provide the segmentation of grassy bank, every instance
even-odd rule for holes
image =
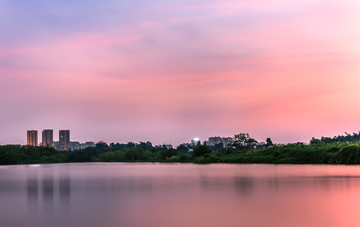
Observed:
[[[68,162],[166,162],[203,163],[258,163],[281,164],[360,164],[360,143],[329,143],[325,144],[321,143],[311,145],[295,144],[254,149],[245,148],[231,149],[222,149],[215,151],[210,147],[202,145],[195,147],[193,152],[188,152],[182,148],[174,149],[168,149],[164,147],[142,146],[144,147],[129,147],[125,146],[121,147],[112,147],[105,144],[98,144],[94,147],[76,151],[61,152],[49,147],[38,147],[11,145],[0,146],[0,165],[19,164],[65,163]]]

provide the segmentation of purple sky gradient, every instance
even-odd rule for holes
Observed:
[[[270,137],[276,142],[282,143],[310,140],[312,136],[332,136],[346,132],[357,132],[360,128],[360,64],[360,3],[356,0],[340,1],[306,0],[300,1],[276,0],[272,1],[258,0],[221,1],[217,0],[195,1],[158,1],[152,0],[128,1],[110,0],[106,1],[82,0],[69,1],[25,0],[0,0],[0,137],[0,144],[26,144],[26,130],[51,128],[55,130],[55,140],[59,129],[71,129],[71,139],[83,142],[103,140],[107,142],[151,141],[155,144],[188,142],[196,136],[203,140],[211,136],[232,136],[236,133],[247,132],[261,142]]]

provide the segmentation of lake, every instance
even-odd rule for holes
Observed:
[[[243,226],[298,227],[321,226],[360,226],[360,166],[300,165],[238,165],[216,164],[206,165],[184,164],[120,163],[85,163],[83,164],[61,164],[0,166],[0,218],[2,227],[13,226],[69,226],[134,227],[149,226],[154,227],[225,226],[236,227]]]

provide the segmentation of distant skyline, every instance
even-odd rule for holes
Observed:
[[[26,144],[26,130],[59,129],[71,129],[71,140],[78,141],[134,142],[150,141],[154,144],[170,143],[175,145],[199,137],[202,141],[211,136],[227,137],[244,131],[259,141],[265,141],[268,136],[276,143],[284,143],[301,141],[308,142],[312,137],[333,136],[347,132],[359,132],[360,126],[360,0],[337,1],[326,0],[239,0],[222,1],[218,0],[130,1],[110,0],[106,1],[84,0],[65,1],[55,0],[0,0],[0,144]]]

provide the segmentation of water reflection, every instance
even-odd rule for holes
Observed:
[[[53,178],[49,177],[47,177],[42,179],[42,192],[43,206],[45,211],[48,212],[52,212],[54,208],[54,185]]]
[[[269,191],[275,191],[279,190],[279,183],[280,185],[279,181],[280,181],[278,177],[274,176],[276,177],[268,178],[267,181],[267,186]]]
[[[355,211],[360,200],[360,167],[316,166],[227,165],[201,165],[97,164],[69,164],[67,165],[42,165],[35,168],[19,166],[2,170],[0,178],[0,217],[3,226],[121,226],[235,226],[360,226],[360,222]],[[337,219],[334,214],[340,206],[342,210]]]
[[[71,189],[71,185],[69,176],[64,177],[60,178],[59,183],[59,187],[60,203],[60,207],[61,211],[69,211],[70,207],[70,201]]]
[[[57,206],[59,205],[61,211],[68,211],[70,206],[71,183],[69,175],[56,176],[52,172],[40,173],[37,171],[31,171],[27,176],[27,187],[26,185],[27,193],[27,201],[30,214],[31,213],[36,213],[41,209],[45,213],[53,213]],[[58,200],[56,195],[57,191],[59,195]],[[56,204],[55,201],[56,200],[61,204]],[[42,199],[42,207],[41,205],[41,201]]]
[[[38,206],[38,182],[37,178],[35,178],[29,177],[27,180],[27,192],[28,204],[28,208],[30,212],[37,212]]]
[[[250,194],[254,189],[254,180],[252,178],[248,177],[234,177],[234,180],[235,190],[241,194],[246,195],[246,196]]]

